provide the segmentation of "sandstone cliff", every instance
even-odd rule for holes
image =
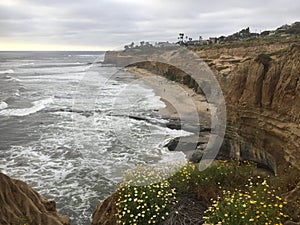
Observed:
[[[116,219],[115,214],[117,213],[116,206],[116,194],[114,194],[110,196],[102,202],[99,202],[99,203],[92,216],[92,225],[115,225],[116,223]]]
[[[255,53],[249,54],[241,53],[237,56],[228,54],[228,50],[224,49],[224,53],[219,53],[221,57],[216,57],[212,60],[213,55],[205,54],[198,52],[198,54],[207,57],[206,60],[210,61],[210,66],[217,76],[225,94],[228,117],[227,130],[227,145],[225,147],[230,150],[233,155],[243,158],[252,158],[265,163],[276,170],[276,165],[283,165],[291,163],[294,166],[300,169],[300,155],[299,151],[300,139],[300,81],[300,45],[295,44],[281,49],[276,48],[256,49]]]
[[[300,48],[299,43],[278,43],[274,44],[245,47],[234,47],[212,48],[196,51],[197,55],[204,61],[215,74],[225,96],[227,111],[227,124],[226,137],[222,149],[223,153],[242,159],[249,159],[255,161],[277,173],[278,165],[285,167],[291,164],[300,170],[300,156],[299,152],[300,138],[300,129],[299,125],[300,117],[300,71]],[[127,55],[123,53],[109,52],[105,58],[107,62],[116,64],[120,66],[129,65],[133,62],[140,61],[132,64],[164,76],[171,80],[180,82],[194,89],[196,93],[201,93],[198,83],[187,74],[174,66],[159,62],[149,61],[146,56],[152,53],[131,53]],[[173,54],[169,51],[163,51],[159,50],[156,54],[166,58],[172,63]],[[208,82],[205,86],[209,86]]]
[[[66,225],[70,224],[70,219],[66,216],[62,216],[57,213],[56,209],[56,205],[54,201],[49,201],[41,196],[24,182],[19,180],[12,179],[0,172],[0,224],[3,225],[9,224],[18,225],[30,224],[31,225]]]

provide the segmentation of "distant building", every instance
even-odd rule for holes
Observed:
[[[288,25],[284,25],[282,26],[275,31],[279,32],[284,32],[290,28],[292,26]]]
[[[258,33],[250,33],[250,37],[253,38],[259,38],[260,34]]]
[[[188,46],[199,46],[208,45],[209,44],[209,40],[194,40],[190,41],[187,41],[185,44]]]
[[[220,38],[219,36],[219,43],[225,43],[226,39],[226,37],[225,36],[221,36]]]
[[[210,37],[209,39],[209,43],[212,44],[217,44],[218,42],[218,38],[214,37]]]
[[[190,46],[194,46],[201,45],[201,41],[197,40],[191,40],[185,43]]]
[[[269,36],[272,36],[276,34],[276,32],[275,31],[271,31],[269,34]]]
[[[155,44],[155,47],[161,48],[165,48],[177,46],[175,44],[171,43],[170,44],[167,40],[167,42],[159,42]]]

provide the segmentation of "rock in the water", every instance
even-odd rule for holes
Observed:
[[[169,120],[167,124],[166,123],[166,127],[170,128],[171,129],[180,130],[181,128],[181,120],[178,118],[174,118],[172,119],[168,118]]]
[[[174,151],[175,150],[177,146],[179,141],[179,137],[172,139],[163,147],[167,147],[170,151]]]
[[[195,150],[189,157],[188,160],[193,163],[199,163],[201,160],[203,155],[203,151],[199,150]]]
[[[163,147],[167,147],[170,151],[184,151],[182,152],[188,151],[192,151],[196,149],[199,146],[207,143],[209,138],[208,136],[202,136],[198,137],[194,135],[190,135],[192,136],[182,137],[177,137],[173,139],[172,139]]]
[[[53,201],[49,201],[41,196],[34,190],[24,182],[19,180],[12,179],[0,172],[0,225],[20,224],[41,225],[69,225],[70,221],[69,217],[59,215],[56,210],[56,203]]]

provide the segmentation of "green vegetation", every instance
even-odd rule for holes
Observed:
[[[208,209],[204,218],[207,223],[214,224],[242,225],[247,224],[280,224],[289,216],[285,214],[284,209],[287,202],[284,202],[281,197],[276,195],[276,191],[271,189],[266,180],[255,182],[249,179],[249,184],[244,186],[243,190],[237,188],[234,192],[223,190],[223,196],[216,199],[218,200],[213,200],[213,204]]]
[[[286,48],[281,49],[273,52],[268,55],[273,56],[279,56],[279,57],[283,55],[288,52],[289,48],[290,47],[286,47]]]
[[[228,42],[210,45],[193,46],[189,46],[187,47],[193,51],[197,51],[210,49],[229,48],[237,48],[241,47],[245,48],[250,47],[255,47],[267,45],[276,44],[280,43],[283,44],[287,44],[297,42],[299,42],[299,34],[296,35],[284,37],[276,35],[262,38],[250,38]]]
[[[185,85],[189,85],[191,80],[192,79],[190,75],[185,75],[183,78],[183,84]]]
[[[201,202],[202,207],[206,208],[205,216],[198,215],[191,215],[192,210],[188,216],[193,216],[210,224],[233,224],[237,225],[242,224],[281,224],[289,218],[294,217],[293,213],[294,209],[289,207],[282,199],[281,194],[288,189],[275,177],[264,177],[255,175],[255,171],[257,171],[256,164],[247,162],[225,161],[217,161],[206,170],[200,171],[197,164],[174,165],[170,166],[166,169],[155,169],[151,167],[138,166],[136,170],[129,172],[125,177],[117,192],[117,212],[116,217],[119,224],[127,225],[128,224],[162,224],[176,214],[176,220],[181,214],[178,210],[178,199],[182,203],[183,199],[187,196],[194,198],[196,202]],[[198,204],[192,207],[200,207]]]
[[[123,225],[156,224],[169,215],[171,205],[176,203],[176,192],[175,188],[172,188],[169,181],[165,179],[166,180],[161,181],[167,174],[162,170],[150,170],[140,164],[135,171],[129,172],[125,175],[124,182],[120,186],[117,192],[118,195],[116,204],[117,208],[117,219],[118,223]]]
[[[217,70],[220,71],[230,68],[227,66],[219,66],[221,67],[216,67]]]
[[[269,56],[271,55],[265,54],[260,54],[256,59],[257,62],[261,63],[265,66],[268,66],[269,62],[273,59]]]
[[[165,73],[166,78],[172,81],[175,81],[176,79],[176,74],[173,73],[168,71],[168,72]]]
[[[117,218],[119,224],[127,225],[140,224],[156,224],[162,219],[169,214],[169,210],[168,206],[176,203],[175,200],[176,199],[175,194],[176,194],[175,189],[170,188],[169,182],[165,181],[156,184],[152,184],[143,186],[134,186],[124,185],[119,188],[118,195],[117,203],[116,204],[118,213]]]

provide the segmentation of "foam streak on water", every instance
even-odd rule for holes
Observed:
[[[23,53],[0,53],[0,109],[0,170],[10,176],[26,181],[43,195],[56,201],[59,212],[71,216],[75,224],[90,224],[90,217],[99,200],[103,199],[114,191],[124,171],[135,167],[137,163],[155,164],[175,160],[180,160],[184,157],[179,153],[170,153],[163,147],[166,141],[172,137],[188,135],[187,132],[171,130],[162,126],[165,121],[152,112],[164,106],[159,97],[154,94],[153,90],[136,84],[130,86],[130,82],[135,78],[131,75],[114,67],[103,67],[98,63],[91,66],[91,63],[100,61],[103,55],[93,52]],[[147,118],[147,120],[136,120],[129,116]],[[14,79],[7,78],[9,72]]]
[[[2,70],[1,69],[0,74],[13,74],[14,72],[14,70],[10,69],[6,69],[8,70]]]
[[[0,110],[7,108],[7,106],[8,106],[6,102],[1,101],[0,104]]]
[[[44,99],[33,102],[32,103],[32,107],[27,108],[15,109],[8,109],[0,111],[0,116],[26,116],[37,112],[43,109],[49,104],[53,102],[52,98],[47,98],[49,99]],[[1,109],[1,104],[0,107]]]

